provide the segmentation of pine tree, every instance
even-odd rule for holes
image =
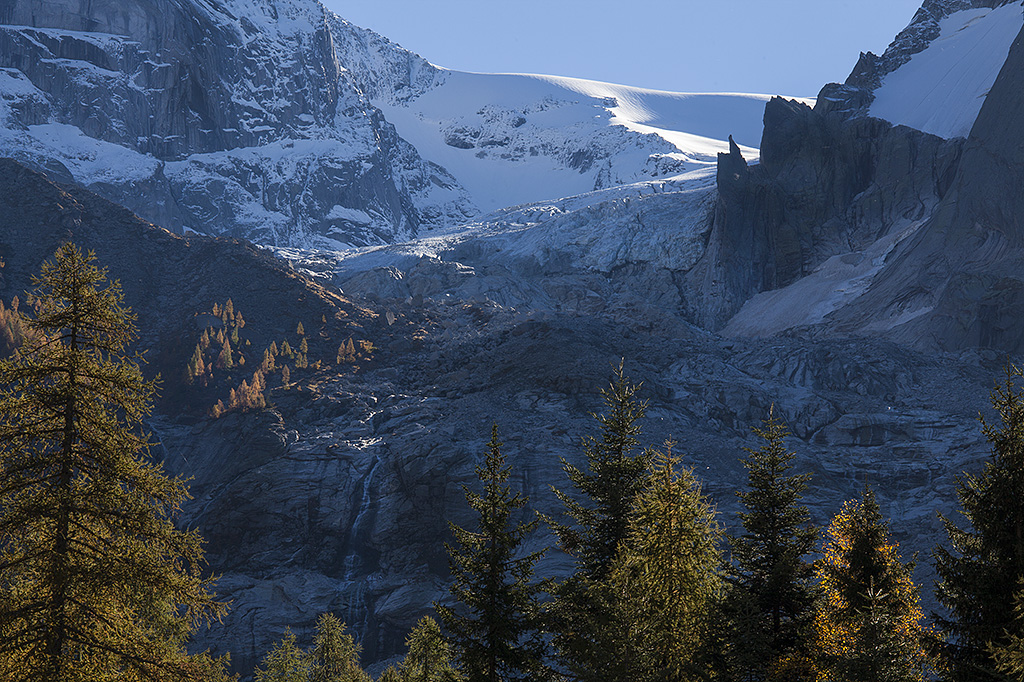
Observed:
[[[451,648],[442,635],[439,625],[432,617],[424,616],[415,626],[406,641],[408,651],[399,668],[402,682],[459,682],[464,678],[453,665]]]
[[[690,470],[682,466],[670,443],[653,458],[648,485],[639,494],[630,516],[629,535],[622,544],[612,570],[611,580],[619,596],[616,603],[628,628],[628,674],[618,678],[641,681],[706,679],[709,675],[707,650],[710,638],[712,610],[722,594],[720,531],[713,505],[702,493],[700,484]]]
[[[809,510],[799,503],[810,476],[790,474],[794,455],[785,448],[786,428],[776,416],[773,407],[762,427],[752,429],[762,442],[759,448],[744,448],[749,456],[742,461],[748,472],[747,490],[736,492],[745,510],[739,513],[744,532],[731,540],[735,565],[730,581],[733,585],[728,602],[732,622],[729,649],[734,677],[747,680],[767,679],[770,670],[779,668],[784,660],[806,657],[807,629],[813,616],[814,590],[812,565],[804,558],[813,550],[817,533],[810,523]]]
[[[345,632],[346,626],[332,614],[324,614],[318,619],[313,648],[309,655],[309,682],[370,682],[370,677],[361,668],[359,662],[360,647],[351,634]]]
[[[297,326],[296,333],[297,335],[302,336],[305,334],[304,328],[302,322],[300,321]]]
[[[308,353],[308,345],[307,341],[305,337],[303,337],[300,342],[299,349],[300,353],[304,354]]]
[[[154,383],[143,380],[139,356],[125,350],[136,337],[132,313],[123,306],[120,287],[73,245],[65,243],[33,282],[37,317],[23,321],[34,332],[14,358],[0,361],[0,583],[0,679],[57,682],[104,680],[196,680],[209,666],[208,658],[189,656],[184,644],[195,627],[223,610],[210,593],[211,581],[199,576],[204,563],[201,539],[196,532],[179,532],[171,520],[188,494],[183,481],[166,477],[159,465],[149,462],[149,442],[141,423],[149,415]]]
[[[600,431],[599,437],[588,437],[582,442],[587,469],[581,469],[563,460],[563,469],[574,488],[574,495],[555,489],[555,494],[562,502],[573,523],[569,524],[547,520],[557,537],[561,548],[576,559],[576,572],[553,589],[554,598],[548,611],[549,626],[554,633],[553,641],[561,662],[573,677],[580,680],[604,681],[612,668],[620,663],[622,657],[618,648],[625,625],[614,620],[619,611],[615,603],[616,596],[608,580],[610,569],[629,530],[629,516],[635,498],[647,480],[648,453],[636,452],[646,403],[636,398],[641,385],[632,385],[621,362],[615,370],[610,387],[601,391],[607,413],[596,416]]]
[[[288,365],[283,365],[281,371],[282,384],[287,386],[290,382],[290,371]]]
[[[464,487],[467,503],[479,516],[478,530],[472,532],[450,523],[456,544],[446,544],[454,582],[449,589],[456,604],[451,607],[434,604],[447,630],[468,682],[508,682],[514,680],[537,680],[543,673],[543,641],[539,631],[539,586],[532,582],[534,566],[545,552],[522,554],[521,545],[537,524],[537,520],[513,524],[512,515],[527,504],[528,498],[512,491],[506,483],[511,470],[501,452],[497,426],[493,425],[484,466],[477,467],[476,472],[484,488],[482,495]]]
[[[286,357],[291,358],[293,357],[293,352],[287,340],[283,340],[280,349],[280,354]]]
[[[290,629],[286,629],[284,636],[265,656],[260,667],[254,671],[254,682],[309,682],[310,662],[310,655],[296,645],[296,638]]]
[[[279,350],[276,342],[272,341],[268,349],[271,355],[276,358],[279,354]]]
[[[998,425],[982,420],[983,432],[990,444],[991,454],[980,474],[965,474],[958,479],[957,493],[961,513],[968,523],[968,528],[962,528],[950,519],[943,517],[951,548],[938,547],[933,555],[939,579],[935,587],[938,600],[948,610],[936,620],[946,638],[941,651],[944,662],[943,676],[955,682],[1008,679],[997,668],[988,646],[1004,647],[1015,627],[1014,598],[1024,576],[1024,467],[1024,395],[1015,383],[1023,376],[1018,366],[1007,367],[1005,383],[993,389],[991,401],[999,419]]]
[[[823,557],[815,570],[823,591],[814,616],[814,649],[820,679],[831,682],[917,682],[924,679],[927,660],[923,645],[929,633],[922,624],[923,616],[919,604],[917,589],[912,580],[913,564],[902,562],[872,492],[866,489],[862,500],[847,501],[828,529]]]

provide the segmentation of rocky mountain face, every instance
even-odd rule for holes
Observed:
[[[983,345],[1017,353],[1020,349],[1021,261],[1017,191],[1021,178],[1019,149],[1023,131],[1018,111],[1024,40],[1017,34],[966,136],[947,139],[871,117],[860,103],[871,98],[857,72],[845,86],[826,86],[813,109],[777,98],[767,105],[760,166],[749,168],[735,151],[720,159],[719,198],[711,243],[696,276],[726,284],[710,294],[701,321],[728,334],[764,335],[808,325],[824,335],[884,337],[923,350],[957,351]],[[898,40],[884,61],[898,67],[909,49]],[[915,21],[932,11],[957,9],[960,5],[927,4]],[[1018,15],[1021,3],[1001,3]],[[769,308],[786,311],[787,315],[765,315]]]
[[[446,171],[422,159],[369,102],[343,64],[335,32],[339,22],[316,2],[282,0],[273,3],[192,1],[107,2],[15,0],[0,7],[0,88],[3,92],[1,146],[5,153],[65,180],[73,179],[172,229],[244,237],[258,242],[321,245],[381,243],[412,236],[420,229],[460,220],[476,211],[470,199]],[[359,34],[350,29],[337,35],[356,41]]]
[[[760,135],[762,96],[679,96],[569,79],[471,74],[442,70],[374,33],[349,24],[313,0],[171,0],[151,1],[11,0],[0,6],[0,152],[63,181],[75,181],[178,233],[193,231],[291,247],[334,249],[405,241],[435,228],[462,224],[481,211],[544,198],[554,189],[561,197],[713,164],[727,132],[735,133],[750,154]]]

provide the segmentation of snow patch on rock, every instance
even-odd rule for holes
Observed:
[[[995,80],[1007,57],[1011,45],[1024,26],[1024,14],[1020,1],[994,8],[973,8],[956,12],[940,21],[940,36],[894,71],[885,76],[869,110],[869,115],[897,124],[901,124],[947,139],[968,135]]]

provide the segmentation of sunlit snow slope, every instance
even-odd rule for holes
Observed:
[[[877,90],[869,114],[896,124],[901,124],[945,138],[966,137],[977,118],[986,97],[1005,61],[1012,43],[1024,25],[1024,14],[1020,1],[993,9],[977,8],[956,12],[942,20],[940,36],[905,64],[886,76]]]
[[[565,197],[612,186],[674,175],[715,164],[718,152],[727,152],[729,134],[742,146],[746,157],[756,159],[762,130],[762,117],[767,95],[739,94],[687,94],[649,90],[573,78],[520,74],[481,74],[443,70],[438,84],[411,100],[398,101],[382,98],[375,102],[403,138],[411,142],[423,157],[441,165],[455,176],[484,211],[525,203]]]

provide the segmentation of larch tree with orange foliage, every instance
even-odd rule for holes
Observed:
[[[901,561],[897,543],[893,541],[873,493],[867,488],[862,499],[847,501],[827,530],[823,556],[815,568],[822,592],[813,625],[817,677],[820,682],[918,682],[924,679],[928,661],[923,645],[928,632],[922,623],[923,618],[917,589],[912,580],[913,563]]]

